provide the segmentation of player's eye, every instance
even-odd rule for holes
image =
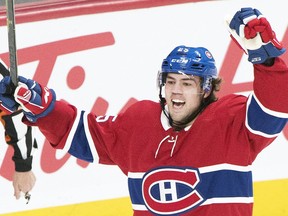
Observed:
[[[192,83],[188,82],[183,82],[183,86],[184,86],[188,87],[194,85]]]
[[[175,81],[171,79],[167,79],[166,84],[167,85],[174,85],[175,83]]]

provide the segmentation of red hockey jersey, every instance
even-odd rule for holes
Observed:
[[[38,120],[36,124],[54,147],[68,149],[69,153],[76,157],[87,161],[118,165],[121,170],[127,175],[129,189],[134,215],[170,215],[211,216],[252,216],[253,194],[251,165],[259,153],[275,139],[282,130],[286,123],[288,115],[288,74],[287,67],[281,59],[277,58],[273,66],[254,65],[255,70],[254,91],[248,98],[241,95],[228,95],[209,105],[196,119],[192,126],[178,132],[174,131],[169,125],[167,118],[163,114],[159,103],[148,101],[139,101],[117,116],[99,116],[79,110],[75,107],[62,101],[57,101],[54,110],[47,116]],[[54,124],[61,119],[61,125]]]

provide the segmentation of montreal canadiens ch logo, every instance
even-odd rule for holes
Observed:
[[[163,167],[151,171],[145,174],[143,178],[142,188],[142,192],[145,204],[148,209],[155,214],[160,215],[177,215],[184,212],[189,210],[201,204],[204,200],[202,196],[195,190],[196,186],[200,181],[199,173],[196,169],[188,168],[177,168]]]

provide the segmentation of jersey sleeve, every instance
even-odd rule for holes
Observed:
[[[82,160],[93,163],[92,162],[111,165],[115,164],[115,154],[118,157],[123,158],[123,165],[124,164],[127,145],[123,144],[131,131],[131,116],[123,115],[121,114],[117,116],[96,116],[95,114],[78,110],[74,106],[63,101],[56,101],[54,109],[49,115],[38,119],[34,124],[24,119],[25,124],[36,125],[54,148],[61,149]],[[61,118],[61,124],[59,124],[57,120]],[[126,129],[130,127],[130,131]]]
[[[51,146],[57,149],[64,149],[68,136],[75,124],[78,111],[74,106],[70,104],[63,100],[59,101],[56,101],[54,108],[49,115],[38,119],[35,123],[28,121],[26,117],[22,119],[25,124],[31,126],[37,126],[41,132],[47,139],[50,142]],[[58,120],[61,119],[61,122]]]
[[[249,129],[253,133],[267,137],[272,137],[278,135],[282,130],[286,124],[288,116],[288,87],[287,83],[288,77],[288,70],[286,65],[282,59],[276,58],[274,62],[273,66],[266,66],[262,64],[254,64],[254,93],[250,95],[247,104],[247,108],[246,125]]]
[[[32,168],[33,153],[37,146],[37,142],[34,136],[34,134],[31,126],[25,125],[22,121],[23,114],[21,110],[8,115],[3,111],[1,111],[0,116],[1,122],[4,128],[5,132],[5,140],[8,145],[12,146],[14,150],[14,154],[12,158],[14,162],[15,166],[15,170],[19,172],[23,172],[30,171]]]
[[[281,133],[287,122],[288,116],[288,86],[286,82],[288,79],[288,70],[283,60],[276,58],[273,66],[267,66],[260,64],[254,64],[254,74],[253,93],[248,98],[246,105],[246,116],[245,125],[249,132],[248,134],[253,151],[253,156],[254,160],[258,153],[268,145]]]
[[[288,118],[288,87],[287,83],[288,77],[288,69],[284,61],[280,58],[275,58],[273,66],[266,66],[262,64],[254,64],[254,84],[253,88],[255,97],[259,103],[259,104],[264,110],[272,115],[280,117]]]

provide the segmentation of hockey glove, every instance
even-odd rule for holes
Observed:
[[[48,89],[47,87],[43,87],[38,83],[36,81],[19,76],[19,81],[18,86],[15,91],[14,96],[17,103],[22,107],[24,115],[25,115],[28,120],[32,122],[36,122],[38,118],[46,116],[49,113],[53,110],[56,98],[56,94],[55,93],[52,89]]]
[[[263,63],[268,59],[276,57],[282,55],[286,50],[282,45],[277,39],[275,34],[266,18],[263,16],[259,10],[250,8],[243,8],[234,15],[232,19],[227,19],[226,23],[232,39],[241,47],[248,56],[248,60],[254,64],[258,64]]]
[[[5,76],[0,82],[0,102],[1,110],[4,110],[6,113],[10,114],[18,110],[19,105],[15,100],[13,95],[14,89],[12,91],[12,89],[14,85],[12,85],[11,79],[9,76]]]

